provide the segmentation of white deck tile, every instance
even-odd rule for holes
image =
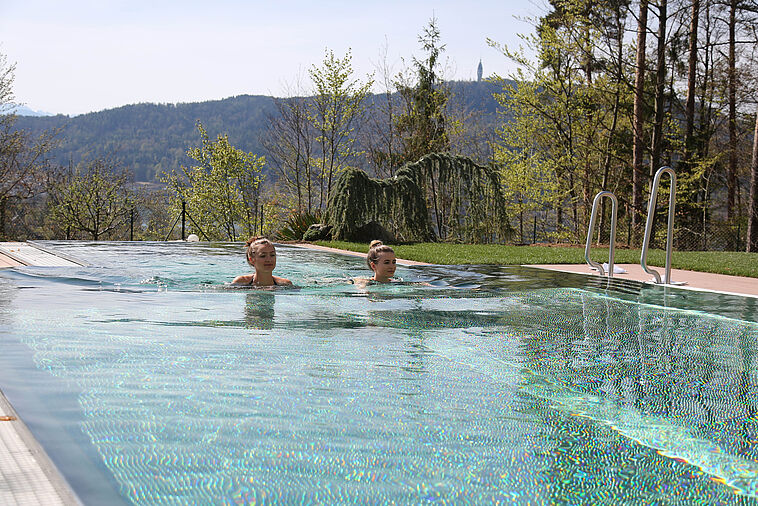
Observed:
[[[77,266],[78,264],[69,260],[42,250],[24,242],[2,242],[0,245],[0,253],[7,253],[14,258],[21,261],[26,265],[41,266]]]
[[[32,437],[20,420],[0,421],[0,505],[5,506],[38,505],[65,506],[79,503],[69,490],[62,492],[67,486]],[[4,395],[0,391],[0,417],[16,416]],[[58,483],[57,488],[54,482]]]

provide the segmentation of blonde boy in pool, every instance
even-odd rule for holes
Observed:
[[[237,285],[261,287],[272,286],[291,286],[292,282],[288,279],[276,276],[272,273],[276,265],[276,253],[274,245],[267,239],[263,237],[251,237],[246,243],[246,257],[249,264],[254,268],[255,273],[237,276],[231,283]]]

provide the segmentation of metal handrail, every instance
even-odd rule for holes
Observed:
[[[605,275],[602,264],[595,262],[590,259],[590,250],[599,204],[602,198],[606,197],[610,198],[612,202],[611,225],[609,254],[608,271],[608,278],[613,277],[615,252],[615,244],[617,217],[618,202],[616,196],[611,191],[601,191],[596,196],[594,200],[589,223],[585,253],[585,260],[590,266],[596,268],[601,276]]]
[[[654,276],[656,284],[661,284],[661,278],[658,272],[652,269],[647,266],[647,253],[650,241],[655,213],[658,190],[661,177],[664,174],[669,174],[671,181],[671,186],[669,198],[668,223],[666,249],[665,273],[664,284],[671,284],[671,258],[673,239],[673,227],[675,206],[676,186],[676,176],[673,169],[667,166],[661,168],[656,172],[651,189],[645,233],[643,240],[640,264],[645,272]]]

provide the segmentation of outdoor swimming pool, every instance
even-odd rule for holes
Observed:
[[[670,503],[739,504],[758,498],[758,305],[756,299],[701,293],[515,267],[398,267],[404,281],[428,281],[432,286],[412,284],[358,288],[345,280],[368,272],[362,259],[281,246],[276,274],[291,278],[301,289],[230,289],[223,284],[247,269],[241,246],[174,243],[56,243],[46,244],[94,264],[83,268],[25,268],[0,271],[0,387],[85,504],[406,503]]]

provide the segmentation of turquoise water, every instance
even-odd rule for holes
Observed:
[[[224,284],[247,269],[239,245],[112,243],[49,243],[53,247],[91,262],[87,268],[26,268],[0,271],[0,386],[86,504],[427,503],[677,504],[750,504],[758,494],[758,395],[755,359],[758,350],[755,299],[672,290],[513,267],[398,268],[405,284],[359,289],[346,280],[367,273],[363,260],[280,246],[277,274],[293,279],[299,289],[233,289]]]

